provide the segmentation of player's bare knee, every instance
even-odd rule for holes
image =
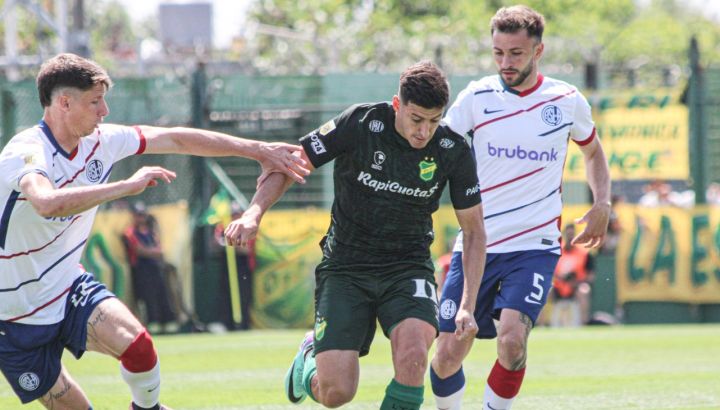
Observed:
[[[404,367],[406,371],[412,374],[423,374],[427,366],[427,349],[422,344],[414,344],[416,345],[409,346],[398,352],[396,360],[398,365]]]
[[[462,364],[463,356],[461,349],[452,349],[446,344],[442,345],[439,345],[433,360],[433,368],[438,377],[444,379],[456,373]]]
[[[498,337],[498,354],[503,361],[513,363],[523,358],[526,353],[526,338],[522,335],[518,335],[515,333],[508,333]]]
[[[356,390],[350,383],[337,383],[324,387],[321,383],[320,388],[320,403],[329,408],[336,408],[348,403],[352,400],[355,394]]]

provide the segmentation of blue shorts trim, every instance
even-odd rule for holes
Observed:
[[[0,321],[0,369],[22,403],[28,403],[45,395],[56,382],[61,370],[61,360],[64,349],[69,350],[78,360],[86,350],[87,322],[94,308],[105,299],[116,296],[101,283],[96,281],[91,273],[85,273],[74,281],[66,298],[65,315],[63,321],[50,325],[30,325],[19,323]]]
[[[530,250],[509,253],[487,254],[485,270],[478,295],[474,315],[478,325],[477,339],[490,339],[497,336],[493,319],[498,319],[502,309],[508,308],[517,310],[529,316],[534,324],[547,300],[548,294],[552,286],[553,273],[559,257],[557,254],[543,250]],[[439,313],[439,327],[441,332],[454,332],[456,328],[454,320],[462,295],[464,278],[461,252],[454,252],[449,270],[442,290]]]

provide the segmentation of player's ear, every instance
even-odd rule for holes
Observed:
[[[544,50],[544,43],[540,42],[535,49],[535,57],[536,59],[540,59],[542,57]]]
[[[58,103],[60,108],[66,111],[69,109],[70,101],[70,96],[64,93],[60,93],[56,98],[57,103]]]
[[[394,95],[392,101],[392,105],[395,112],[397,113],[399,109],[400,103],[399,97],[396,95]]]

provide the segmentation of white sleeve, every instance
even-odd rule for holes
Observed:
[[[475,125],[473,113],[474,89],[469,86],[462,90],[448,110],[443,120],[454,132],[462,136],[465,136],[472,131]]]
[[[576,101],[573,122],[570,132],[570,135],[574,142],[580,145],[585,145],[590,142],[595,138],[595,125],[592,116],[591,108],[585,97],[578,91],[576,94],[575,103]]]
[[[145,149],[145,139],[138,127],[133,127],[110,124],[100,126],[100,137],[103,145],[109,148],[109,152],[113,152],[113,163],[134,154],[142,154]]]
[[[38,173],[48,177],[48,158],[48,153],[45,148],[41,143],[26,142],[9,143],[0,156],[0,172],[3,184],[11,189],[18,191],[20,190],[19,183],[22,177],[30,173]]]

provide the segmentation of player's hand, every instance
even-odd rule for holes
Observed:
[[[581,224],[586,223],[585,229],[572,240],[571,244],[576,245],[583,245],[587,248],[599,247],[604,241],[607,231],[611,211],[611,207],[609,203],[595,203],[592,207],[583,217],[575,220],[575,223]]]
[[[460,341],[467,340],[474,338],[477,333],[478,329],[473,313],[474,312],[464,309],[459,309],[455,319],[456,328],[455,333],[456,338]]]
[[[164,181],[167,183],[171,183],[176,177],[175,172],[166,169],[158,166],[145,166],[136,171],[131,177],[126,180],[130,189],[127,195],[135,195],[143,192],[147,187],[158,186],[158,180]]]
[[[256,237],[260,220],[259,215],[250,208],[243,213],[241,217],[231,222],[225,229],[224,233],[226,240],[227,246],[237,246],[246,247],[248,243]]]
[[[305,183],[305,176],[309,175],[310,171],[307,167],[306,161],[299,157],[302,147],[284,143],[274,142],[276,143],[263,143],[260,148],[261,154],[259,161],[263,170],[263,174],[269,174],[273,172],[281,172],[289,176],[298,183]]]

